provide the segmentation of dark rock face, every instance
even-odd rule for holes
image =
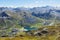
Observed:
[[[52,14],[51,16],[50,12],[46,13],[41,14],[43,13],[37,13],[37,14],[33,12],[32,11],[32,15],[37,17],[45,19],[49,19],[52,18]]]
[[[35,34],[35,36],[39,36],[43,35],[39,32]]]
[[[41,33],[37,33],[38,37],[39,36],[43,35]]]
[[[13,29],[12,32],[17,32],[18,30],[17,29]]]
[[[60,13],[60,10],[57,10],[55,11]]]
[[[20,37],[25,37],[22,35],[20,35]]]
[[[18,31],[18,29],[12,29],[11,34],[16,35]]]
[[[4,12],[3,11],[0,15],[2,17],[10,17]]]
[[[4,36],[0,36],[3,37],[9,37],[6,35],[2,35]]]
[[[47,34],[49,32],[44,30],[40,32],[43,34]]]

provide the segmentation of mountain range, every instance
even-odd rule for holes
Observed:
[[[60,8],[58,7],[44,6],[46,7],[39,7],[29,8],[25,8],[21,7],[21,8],[16,7],[18,8],[5,7],[0,7],[0,36],[3,36],[8,34],[9,36],[13,36],[14,33],[18,33],[17,32],[22,30],[23,31],[30,30],[34,29],[33,30],[37,29],[41,27],[42,27],[46,26],[44,27],[49,26],[53,26],[59,24],[60,24]]]
[[[10,22],[10,24],[19,24],[20,26],[25,26],[25,25],[33,25],[41,22],[44,25],[45,23],[51,24],[51,21],[53,23],[52,21],[54,21],[54,20],[58,20],[59,23],[59,20],[60,20],[60,10],[59,7],[51,7],[51,6],[45,6],[45,7],[23,8],[22,6],[21,8],[8,8],[8,7],[0,7],[0,19],[1,19],[1,22],[0,22],[1,25],[4,25],[4,24],[2,24],[2,23],[5,23],[4,21],[7,21],[8,20]],[[4,18],[4,17],[7,17],[7,18]],[[9,24],[8,22],[7,24]],[[12,23],[11,22],[12,21]],[[1,23],[1,22],[3,22]]]

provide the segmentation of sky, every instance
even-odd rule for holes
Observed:
[[[0,7],[35,7],[48,6],[54,6],[57,7],[55,6],[60,7],[60,0],[0,0]]]

